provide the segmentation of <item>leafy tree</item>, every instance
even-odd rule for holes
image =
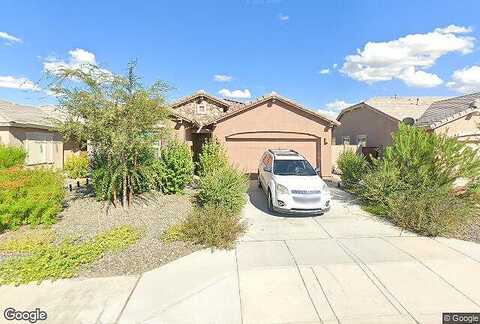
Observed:
[[[132,195],[136,193],[136,180],[142,178],[141,173],[145,171],[144,156],[150,154],[153,147],[164,134],[164,126],[169,114],[164,95],[169,88],[165,82],[157,81],[150,87],[143,86],[135,70],[136,62],[130,62],[126,75],[113,74],[97,66],[92,65],[82,66],[75,69],[67,68],[56,71],[56,76],[51,85],[51,89],[56,95],[59,101],[59,111],[62,118],[56,120],[56,127],[66,138],[89,143],[97,159],[103,160],[102,167],[106,168],[103,173],[112,177],[102,178],[102,185],[109,187],[103,192],[108,192],[109,197],[114,203],[117,197],[121,197],[123,206],[129,205]]]

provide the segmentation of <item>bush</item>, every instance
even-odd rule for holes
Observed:
[[[63,176],[58,172],[48,169],[28,169],[11,168],[0,170],[0,230],[7,229],[15,229],[24,224],[36,225],[41,224],[52,224],[56,222],[58,213],[62,210],[65,193]]]
[[[208,206],[210,205],[223,208],[227,212],[233,215],[237,215],[246,203],[246,199],[245,195],[248,188],[248,178],[240,171],[230,166],[227,166],[210,172],[200,178],[198,200],[199,206]]]
[[[99,235],[89,241],[82,243],[74,243],[73,240],[67,240],[58,245],[50,244],[38,247],[30,256],[11,259],[0,264],[0,284],[22,284],[35,281],[40,282],[47,279],[69,278],[75,276],[80,266],[91,263],[100,258],[107,252],[113,252],[123,250],[138,240],[140,236],[140,232],[132,227],[126,225],[114,229]]]
[[[193,171],[193,165],[192,156],[189,148],[186,144],[175,141],[171,141],[165,148],[161,150],[160,162],[161,166],[160,181],[161,190],[167,194],[175,194],[183,191],[186,185],[192,181]]]
[[[361,155],[357,154],[353,151],[347,150],[342,153],[339,157],[337,164],[341,172],[341,180],[343,184],[347,190],[355,191],[359,182],[363,176],[367,173],[369,169],[369,165],[366,159]]]
[[[88,155],[86,152],[82,152],[78,155],[72,155],[67,158],[65,162],[64,168],[69,178],[73,179],[84,178],[88,176],[88,172],[89,164]]]
[[[241,223],[239,215],[233,215],[223,208],[210,205],[203,208],[196,208],[181,226],[172,226],[163,236],[163,240],[167,241],[180,240],[189,242],[207,247],[226,249],[233,248],[235,242],[240,235],[245,232],[245,224]]]
[[[203,144],[201,152],[199,156],[198,169],[198,175],[201,177],[213,172],[219,169],[223,169],[229,165],[228,161],[228,157],[226,151],[216,138],[211,138]]]
[[[27,156],[27,152],[21,147],[0,145],[0,169],[3,169],[13,167],[21,167],[24,163]]]

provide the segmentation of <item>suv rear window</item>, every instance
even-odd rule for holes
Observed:
[[[308,161],[304,160],[274,160],[273,173],[277,175],[288,176],[313,176],[318,175]]]

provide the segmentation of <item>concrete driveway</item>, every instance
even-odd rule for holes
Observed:
[[[0,305],[25,310],[40,308],[47,311],[50,323],[216,323],[220,324],[245,323],[441,323],[441,312],[480,312],[480,245],[457,240],[424,238],[402,231],[363,212],[348,194],[332,187],[334,198],[331,210],[324,215],[315,217],[286,217],[268,214],[264,194],[253,186],[249,193],[249,202],[243,213],[250,226],[248,232],[233,251],[200,251],[139,276],[60,281],[19,287],[0,287]]]

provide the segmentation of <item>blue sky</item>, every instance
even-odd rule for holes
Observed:
[[[480,90],[479,19],[480,1],[320,1],[284,0],[152,1],[143,3],[131,1],[23,1],[3,0],[0,12],[0,99],[35,105],[53,103],[54,99],[45,92],[45,72],[54,73],[55,67],[93,62],[113,72],[124,72],[128,61],[137,58],[139,72],[147,84],[157,79],[168,81],[175,88],[168,96],[174,99],[202,89],[219,96],[255,97],[274,91],[304,104],[311,109],[335,112],[345,105],[375,96],[419,96],[424,95],[451,96]]]

